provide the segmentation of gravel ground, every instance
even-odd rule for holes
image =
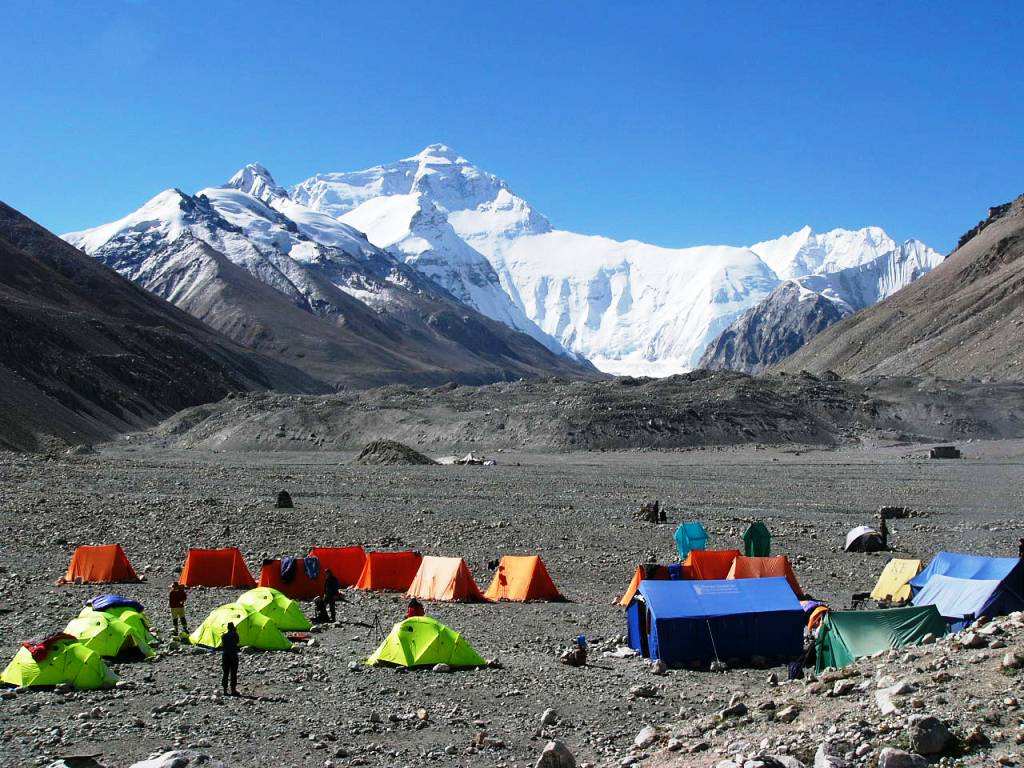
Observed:
[[[359,543],[371,548],[411,547],[430,554],[464,556],[483,589],[491,578],[485,563],[501,554],[540,553],[568,604],[428,605],[428,612],[457,629],[486,657],[499,659],[503,668],[450,674],[348,668],[377,645],[367,626],[377,616],[387,630],[405,607],[398,596],[347,592],[337,625],[315,635],[316,643],[297,652],[243,655],[239,699],[219,698],[219,657],[193,649],[161,653],[155,661],[113,665],[127,685],[114,691],[66,694],[38,690],[0,699],[0,764],[32,766],[66,753],[100,753],[110,765],[124,765],[164,748],[192,744],[234,766],[419,766],[531,766],[548,737],[562,738],[580,761],[618,766],[645,725],[678,730],[684,743],[710,749],[686,765],[713,764],[736,739],[757,742],[777,732],[758,719],[688,735],[694,724],[727,706],[734,694],[753,697],[765,691],[766,670],[732,670],[721,674],[675,671],[658,678],[637,659],[597,658],[589,669],[559,666],[555,654],[581,632],[598,644],[625,633],[623,612],[614,604],[639,560],[671,558],[673,525],[682,519],[702,519],[717,546],[734,546],[748,519],[765,519],[774,534],[773,552],[790,554],[805,590],[844,605],[852,592],[870,589],[887,557],[840,552],[846,530],[869,521],[879,505],[906,505],[924,514],[892,525],[899,555],[929,557],[940,548],[1009,555],[1024,532],[1024,442],[966,444],[963,461],[928,461],[917,446],[874,446],[836,451],[725,449],[664,453],[497,454],[497,467],[377,467],[352,465],[352,453],[235,453],[107,448],[97,455],[52,457],[0,454],[0,536],[0,653],[8,660],[21,640],[60,629],[98,589],[55,586],[76,544],[120,542],[147,582],[117,589],[142,601],[161,632],[169,630],[165,594],[189,546],[239,546],[254,572],[263,556],[306,553],[310,546]],[[188,611],[193,624],[237,592],[193,589]],[[667,507],[670,525],[640,524],[631,518],[642,502],[657,498]],[[816,727],[828,728],[832,698],[804,704],[808,745]],[[272,502],[281,488],[291,491],[296,510],[275,510]],[[630,697],[632,686],[654,685],[655,696]],[[556,708],[559,723],[541,728],[541,713]],[[492,741],[472,746],[481,731]]]

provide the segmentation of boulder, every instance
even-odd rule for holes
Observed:
[[[816,752],[813,764],[814,768],[849,768],[849,763],[844,757],[844,750],[836,743],[827,741],[820,744]]]
[[[878,761],[878,768],[928,768],[929,762],[926,758],[918,754],[913,753],[890,747],[886,747],[881,750]]]
[[[535,765],[535,768],[577,768],[577,764],[572,754],[562,741],[555,740],[547,743],[541,755]]]
[[[640,749],[646,749],[654,744],[658,739],[658,731],[652,726],[646,726],[639,731],[634,740],[634,745]]]
[[[294,507],[293,502],[289,492],[285,490],[281,490],[278,494],[275,506],[280,509],[290,509]]]
[[[911,749],[920,754],[927,756],[940,754],[944,751],[953,737],[945,723],[933,716],[911,717],[908,730],[909,741]]]

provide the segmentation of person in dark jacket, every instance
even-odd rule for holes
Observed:
[[[324,603],[329,614],[331,623],[336,621],[336,602],[338,598],[341,586],[340,582],[330,569],[326,569],[325,574],[323,597]]]
[[[230,695],[238,697],[237,684],[237,677],[239,661],[239,636],[234,624],[229,622],[227,626],[227,630],[221,637],[223,675],[222,676],[222,685],[224,694],[228,696],[230,683]]]
[[[425,615],[424,605],[414,597],[409,602],[406,614],[406,618],[420,617]]]

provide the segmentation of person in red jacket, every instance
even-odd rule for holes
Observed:
[[[406,614],[406,618],[418,617],[426,615],[422,603],[415,598],[412,598],[409,603]]]
[[[171,583],[168,599],[169,606],[174,625],[174,633],[178,634],[178,623],[181,622],[182,632],[187,633],[188,631],[185,614],[185,606],[187,599],[187,593],[183,585],[177,582]]]

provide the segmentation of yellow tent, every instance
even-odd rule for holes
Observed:
[[[880,575],[876,585],[870,594],[870,598],[877,601],[902,602],[911,598],[911,589],[908,582],[922,570],[922,561],[915,559],[892,559],[886,565]]]

